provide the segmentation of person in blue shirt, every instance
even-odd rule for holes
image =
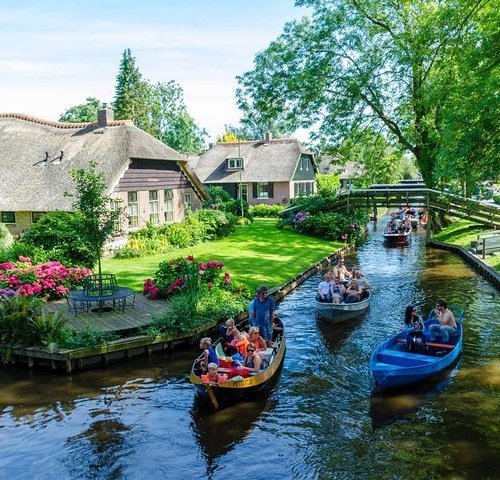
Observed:
[[[275,315],[276,305],[273,299],[268,296],[268,288],[265,286],[261,286],[258,291],[259,291],[258,297],[254,299],[253,310],[253,319],[252,324],[257,327],[259,327],[260,333],[270,347],[272,338],[272,326]]]

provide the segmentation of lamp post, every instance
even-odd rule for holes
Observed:
[[[238,139],[238,156],[240,161],[239,178],[239,186],[240,200],[241,216],[243,219],[244,215],[243,199],[242,194],[242,178],[243,160],[241,156],[240,145],[240,139]]]

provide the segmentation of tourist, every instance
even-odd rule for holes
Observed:
[[[316,300],[320,302],[324,302],[331,303],[333,298],[333,294],[332,287],[333,287],[332,280],[332,275],[329,273],[325,273],[323,281],[319,283],[318,288],[318,292],[316,296]]]
[[[207,371],[209,363],[215,363],[218,367],[219,363],[217,354],[212,346],[212,342],[210,337],[205,337],[200,340],[200,348],[204,350],[202,356],[199,360],[202,371]]]
[[[229,379],[233,378],[237,376],[248,377],[250,373],[257,373],[260,371],[262,364],[262,359],[258,353],[254,344],[250,343],[247,349],[247,353],[244,358],[243,364],[239,366],[232,368],[229,373],[228,376]]]
[[[391,234],[396,232],[397,230],[397,225],[395,221],[391,219],[387,224],[384,230],[384,234]]]
[[[406,340],[406,349],[411,352],[418,353],[423,353],[425,342],[424,334],[423,333],[424,323],[422,317],[418,313],[417,308],[412,305],[406,306],[404,322],[407,331]]]
[[[250,327],[249,332],[249,341],[253,343],[254,344],[257,351],[266,350],[267,350],[267,345],[265,340],[260,334],[259,328],[257,327]]]
[[[333,269],[333,278],[338,277],[341,283],[342,282],[343,283],[349,280],[352,276],[352,275],[347,269],[345,265],[345,262],[343,258],[340,258],[337,264]]]
[[[254,326],[253,325],[253,312],[255,300],[258,298],[259,294],[260,287],[258,288],[257,288],[253,299],[250,302],[248,307],[249,319],[250,325]]]
[[[449,337],[457,333],[457,325],[452,311],[448,307],[447,303],[444,299],[440,298],[436,302],[435,314],[439,323],[430,325],[430,330],[429,328],[431,342],[436,342],[436,336],[440,336],[444,343],[449,343]]]
[[[356,279],[358,286],[363,290],[361,291],[365,292],[369,289],[369,285],[366,279],[359,268],[355,268],[354,270],[353,268],[353,280]]]
[[[215,384],[222,383],[228,381],[228,374],[218,374],[218,368],[217,364],[213,363],[209,363],[207,367],[207,374],[202,374],[201,379],[202,383],[209,384]]]
[[[271,333],[272,327],[272,322],[274,321],[276,306],[274,300],[268,296],[268,290],[266,286],[261,286],[259,289],[259,296],[254,300],[253,317],[253,326],[259,327],[260,334],[262,335],[269,347],[270,346],[272,337]]]
[[[346,290],[345,295],[345,303],[354,303],[359,302],[361,301],[361,297],[363,292],[356,279],[352,279],[349,285]]]
[[[275,315],[272,326],[272,342],[275,342],[278,337],[279,336],[283,333],[283,329],[284,329],[282,321]]]
[[[335,277],[334,282],[332,289],[333,303],[340,303],[344,301],[344,297],[346,292],[346,289],[338,277]]]

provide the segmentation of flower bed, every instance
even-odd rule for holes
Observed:
[[[18,262],[10,262],[0,263],[0,295],[10,295],[17,294],[23,296],[35,296],[49,300],[58,299],[64,297],[68,291],[82,284],[84,278],[93,272],[86,268],[66,267],[60,263],[51,261],[38,265],[33,265],[29,257],[19,257]]]
[[[168,298],[184,290],[192,288],[196,289],[202,284],[206,285],[209,289],[216,287],[228,287],[231,283],[230,273],[226,272],[222,276],[223,263],[216,261],[198,262],[191,256],[187,257],[161,262],[158,267],[153,279],[148,278],[144,284],[143,293],[151,299],[164,298]]]

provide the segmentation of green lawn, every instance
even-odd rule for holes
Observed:
[[[477,234],[488,229],[488,228],[483,225],[467,220],[460,220],[436,234],[432,238],[443,242],[458,245],[468,249],[472,246],[470,242],[477,239]],[[500,256],[492,256],[481,260],[496,270],[500,272]]]
[[[229,271],[235,279],[244,283],[252,290],[263,283],[271,287],[282,284],[322,258],[341,248],[343,244],[275,228],[276,219],[258,218],[251,225],[237,226],[235,232],[226,238],[196,246],[159,255],[130,259],[108,259],[103,261],[103,272],[116,274],[119,285],[132,288],[136,291],[141,291],[144,280],[153,276],[160,261],[192,255],[199,261],[218,260],[225,264],[225,271]]]

